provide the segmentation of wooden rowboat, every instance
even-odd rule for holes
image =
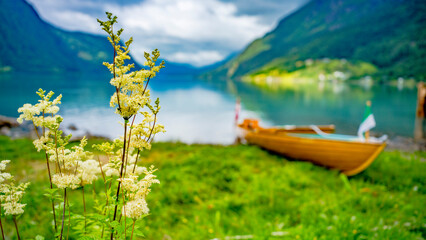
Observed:
[[[263,128],[259,126],[259,124],[258,120],[254,119],[245,119],[242,124],[237,125],[241,129],[255,129],[259,132],[270,134],[291,133],[316,133],[314,129],[310,126],[298,125],[288,125],[280,126],[269,128]],[[317,125],[316,127],[325,133],[334,133],[335,129],[335,125]]]
[[[380,141],[361,141],[355,136],[321,133],[316,135],[314,128],[310,131],[303,129],[303,131],[297,132],[297,127],[293,132],[280,131],[276,131],[275,128],[269,129],[260,127],[255,119],[250,125],[250,120],[246,120],[243,124],[239,124],[238,127],[241,131],[242,136],[249,144],[253,144],[293,159],[309,161],[315,164],[327,167],[333,169],[338,169],[348,176],[354,175],[362,171],[368,167],[384,149],[386,144]]]

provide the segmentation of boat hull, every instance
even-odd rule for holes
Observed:
[[[334,169],[338,169],[348,176],[357,174],[367,168],[382,151],[386,145],[385,143],[376,143],[360,142],[344,141],[324,139],[302,137],[284,133],[279,135],[273,134],[269,134],[265,131],[251,130],[244,129],[244,138],[249,144],[253,144],[293,159],[309,161],[315,164]]]

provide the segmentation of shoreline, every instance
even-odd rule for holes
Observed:
[[[0,135],[8,136],[13,139],[22,138],[26,138],[35,139],[36,135],[33,126],[28,122],[24,122],[23,124],[19,124],[16,120],[16,118],[8,117],[0,115]],[[387,145],[384,151],[388,151],[397,150],[407,152],[426,151],[426,139],[416,140],[412,137],[398,136],[394,136],[387,140]],[[63,129],[64,133],[73,135],[72,140],[78,140],[85,136],[89,139],[110,139],[105,136],[95,135],[87,131],[84,132],[73,125],[71,125]],[[231,144],[207,144],[210,145],[233,145]],[[188,143],[189,145],[194,144],[200,144],[198,143]],[[178,141],[165,141],[168,142],[180,142]]]

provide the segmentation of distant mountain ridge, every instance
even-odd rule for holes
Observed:
[[[104,62],[112,62],[113,56],[113,49],[106,36],[102,36],[78,32],[72,32],[63,30],[55,27],[43,21],[33,7],[24,0],[0,0],[0,38],[2,39],[0,45],[0,71],[50,72],[109,72],[102,64]],[[170,73],[175,72],[179,73],[192,70],[189,67],[167,62],[166,71]],[[138,69],[140,67],[137,62],[132,61]]]
[[[214,70],[205,74],[204,77],[212,78],[220,76],[224,76],[232,78],[276,68],[283,69],[292,69],[297,61],[304,61],[308,59],[318,59],[329,58],[368,62],[376,66],[379,70],[377,74],[392,77],[415,77],[419,79],[426,79],[426,1],[418,0],[313,0],[297,11],[281,20],[275,29],[264,36],[252,42],[241,54]]]

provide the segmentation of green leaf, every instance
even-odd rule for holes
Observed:
[[[35,238],[35,240],[45,240],[45,238],[43,236],[39,235],[38,234]]]
[[[110,222],[110,226],[114,228],[115,228],[121,224],[117,221],[112,221],[114,222]]]
[[[346,175],[342,174],[340,174],[340,178],[344,184],[345,187],[348,191],[353,192],[353,190],[349,181]]]

